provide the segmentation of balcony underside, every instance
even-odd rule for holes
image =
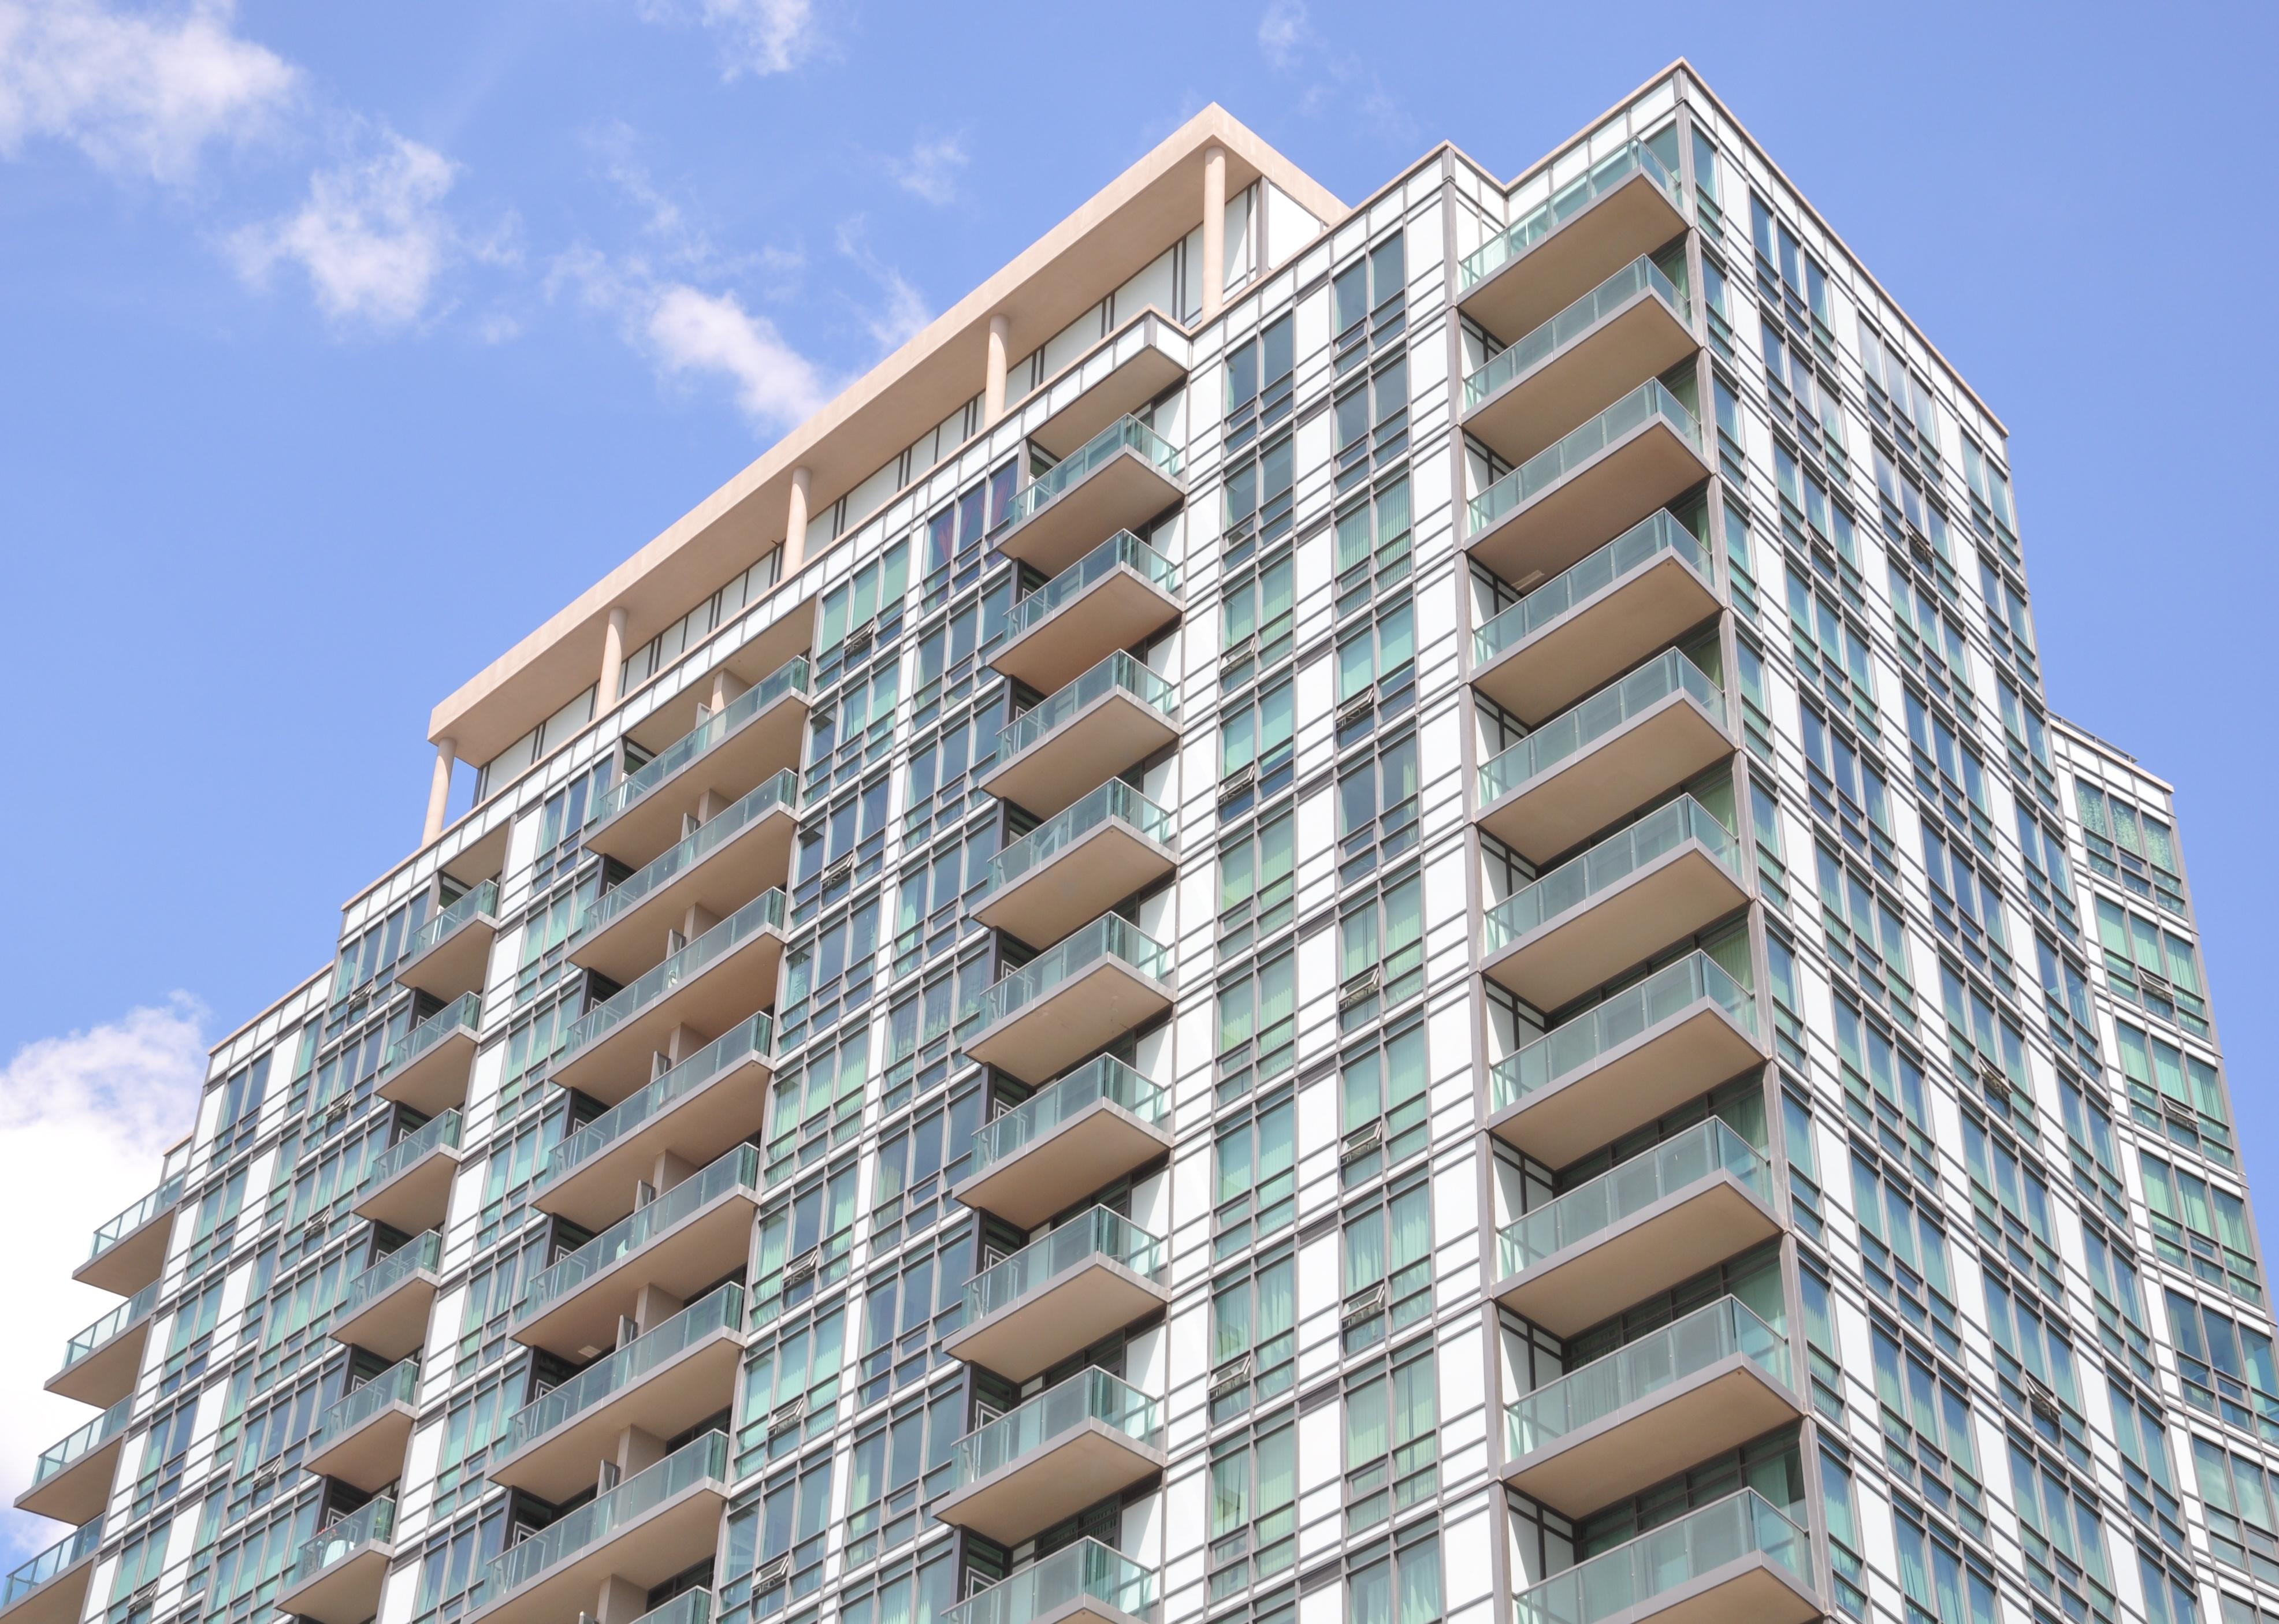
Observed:
[[[306,1456],[302,1463],[314,1475],[339,1479],[369,1494],[397,1482],[403,1473],[406,1450],[416,1415],[411,1404],[395,1399],[346,1433]]]
[[[1651,564],[1616,582],[1545,625],[1527,640],[1474,669],[1473,686],[1504,709],[1537,726],[1679,639],[1716,612],[1720,603],[1706,582],[1674,554],[1665,553]]]
[[[1825,1616],[1825,1607],[1810,1589],[1766,1556],[1752,1553],[1720,1567],[1692,1581],[1660,1593],[1634,1606],[1595,1619],[1594,1624],[1808,1624]]]
[[[714,746],[663,779],[623,812],[591,830],[585,837],[586,848],[616,859],[636,869],[659,855],[683,838],[683,815],[693,813],[708,790],[724,805],[731,804],[781,770],[799,768],[809,708],[807,694],[794,688],[786,692]]]
[[[1029,439],[1056,458],[1064,458],[1080,449],[1116,420],[1139,410],[1186,376],[1186,370],[1177,358],[1151,345],[1142,345],[1120,364],[1106,372],[1093,386],[1073,394],[1030,433]]]
[[[1692,935],[1745,904],[1748,894],[1705,846],[1690,839],[1577,907],[1544,923],[1488,959],[1482,968],[1491,978],[1540,1010],[1555,1009],[1662,949]]]
[[[1041,818],[1058,813],[1107,780],[1120,776],[1177,741],[1179,733],[1173,719],[1117,686],[1058,724],[1018,754],[994,763],[979,784],[985,793],[1012,801]]]
[[[799,816],[793,806],[779,803],[747,823],[686,869],[589,933],[582,931],[568,948],[571,960],[623,984],[664,959],[667,931],[681,929],[692,906],[720,919],[769,890],[786,885]]]
[[[1170,989],[1111,954],[1104,954],[1075,970],[1055,987],[975,1035],[963,1046],[968,1058],[1005,1070],[1026,1084],[1042,1084],[1109,1043],[1171,1009]]]
[[[1767,1060],[1758,1042],[1712,1002],[1703,1000],[1604,1053],[1592,1062],[1519,1099],[1490,1118],[1488,1127],[1499,1138],[1549,1166],[1562,1167],[1660,1117]]]
[[[45,1390],[63,1397],[105,1410],[134,1390],[154,1314],[147,1314],[46,1381]]]
[[[280,1590],[275,1602],[279,1613],[313,1620],[315,1624],[363,1624],[375,1616],[391,1555],[385,1546],[369,1543],[340,1558],[300,1585]]]
[[[747,1268],[757,1204],[757,1192],[739,1184],[645,1244],[627,1252],[557,1297],[534,1317],[512,1329],[515,1340],[572,1359],[590,1360],[615,1344],[618,1318],[633,1314],[643,1286],[652,1286],[681,1303],[693,1301],[711,1287]]]
[[[954,1188],[953,1194],[965,1204],[995,1214],[1024,1229],[1030,1229],[1107,1187],[1112,1182],[1168,1153],[1171,1141],[1167,1128],[1146,1122],[1114,1100],[1100,1098]]]
[[[448,1001],[484,987],[490,949],[496,933],[496,921],[485,915],[466,920],[430,950],[395,967],[395,980]]]
[[[14,1503],[18,1509],[74,1526],[81,1525],[103,1512],[111,1496],[114,1473],[124,1439],[121,1434],[96,1447],[45,1480],[19,1495]]]
[[[124,1297],[130,1297],[158,1278],[163,1268],[176,1207],[169,1206],[73,1270],[73,1280]]]
[[[1663,1291],[1780,1232],[1774,1213],[1730,1172],[1722,1169],[1500,1281],[1493,1294],[1505,1307],[1561,1337],[1570,1337],[1622,1310]]]
[[[91,1545],[81,1559],[56,1574],[39,1588],[15,1600],[4,1613],[8,1624],[80,1624],[97,1552]]]
[[[1463,419],[1463,430],[1515,465],[1544,449],[1641,384],[1667,372],[1694,351],[1696,341],[1681,319],[1655,293],[1642,288],[1630,302],[1473,408]]]
[[[486,1471],[491,1482],[556,1503],[595,1483],[602,1460],[615,1459],[619,1435],[633,1428],[656,1438],[670,1438],[733,1404],[743,1344],[733,1329],[722,1327],[510,1455],[495,1459]]]
[[[936,1519],[1006,1545],[1019,1544],[1080,1511],[1147,1481],[1162,1472],[1165,1457],[1159,1451],[1093,1418],[1047,1441],[981,1480],[958,1487],[928,1507]]]
[[[1143,531],[1154,517],[1183,499],[1183,488],[1139,453],[1127,449],[1119,452],[1077,482],[1035,515],[1005,534],[996,544],[1001,556],[1024,562],[1048,575],[1056,574],[1119,530]]]
[[[464,1617],[472,1624],[564,1624],[583,1613],[600,1617],[601,1596],[613,1578],[639,1590],[648,1591],[711,1556],[717,1551],[721,1517],[726,1497],[717,1483],[706,1479],[613,1530],[610,1535]]]
[[[1677,690],[1482,808],[1477,821],[1485,830],[1534,862],[1545,863],[1677,788],[1733,753],[1734,744],[1721,724],[1684,692]]]
[[[665,1050],[675,1030],[686,1025],[704,1042],[723,1033],[738,1022],[774,1006],[785,939],[778,928],[761,927],[556,1065],[551,1080],[613,1106],[652,1081],[651,1054]],[[666,956],[658,942],[657,961]]]
[[[462,1027],[442,1038],[406,1064],[383,1072],[375,1090],[382,1099],[407,1106],[430,1117],[465,1103],[471,1065],[476,1045],[474,1035]]]
[[[1132,895],[1176,872],[1177,860],[1170,851],[1119,818],[1110,816],[1031,867],[1008,884],[990,892],[972,912],[978,920],[1038,949],[1047,948]]]
[[[1113,650],[1134,648],[1180,618],[1181,601],[1126,564],[1118,564],[1001,647],[990,662],[999,671],[1042,693],[1056,690],[1084,673]]]
[[[415,1269],[365,1304],[352,1315],[334,1321],[329,1332],[334,1340],[371,1352],[394,1363],[423,1348],[428,1326],[428,1317],[437,1290],[436,1276],[424,1269]]]
[[[382,1184],[359,1192],[353,1207],[357,1214],[398,1230],[413,1234],[443,1227],[451,1186],[461,1164],[460,1148],[439,1142],[422,1156]]]
[[[1458,299],[1464,312],[1500,336],[1516,338],[1535,330],[1639,256],[1651,254],[1686,228],[1686,221],[1661,188],[1639,170],[1465,292]]]
[[[702,1168],[762,1130],[772,1069],[758,1055],[751,1055],[675,1099],[564,1175],[540,1188],[532,1198],[536,1207],[596,1232],[633,1211],[637,1181],[656,1185],[660,1159],[669,1156],[686,1167]]]
[[[1168,1305],[1169,1290],[1118,1262],[1094,1253],[1002,1307],[951,1335],[942,1345],[953,1358],[979,1365],[1011,1381],[1024,1381],[1118,1329]]]
[[[1536,494],[1493,519],[1465,540],[1468,551],[1513,587],[1524,590],[1539,579],[1556,575],[1708,478],[1709,469],[1666,418],[1657,413]]]

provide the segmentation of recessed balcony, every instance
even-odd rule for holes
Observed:
[[[652,1077],[649,1055],[664,1050],[676,1030],[686,1027],[701,1035],[719,1033],[774,1003],[785,944],[786,897],[781,890],[770,890],[741,906],[581,1017],[566,1033],[550,1074],[553,1081],[610,1104],[625,1099]]]
[[[1662,1525],[1618,1547],[1592,1557],[1519,1594],[1514,1601],[1514,1624],[1804,1624],[1822,1617],[1826,1608],[1814,1590],[1809,1536],[1801,1524],[1753,1490],[1743,1490]]]
[[[356,1199],[355,1211],[361,1216],[395,1229],[413,1233],[443,1227],[452,1184],[461,1164],[461,1114],[457,1108],[446,1110],[400,1138],[371,1163]]]
[[[96,1517],[12,1571],[0,1589],[0,1613],[13,1624],[79,1624],[103,1530],[102,1518]]]
[[[1168,1303],[1165,1244],[1107,1208],[1096,1207],[980,1273],[965,1286],[963,1326],[946,1339],[943,1346],[953,1357],[981,1366],[1011,1381],[1024,1381]]]
[[[1683,795],[1558,866],[1486,911],[1482,938],[1483,969],[1489,977],[1539,1009],[1554,1009],[1730,914],[1747,901],[1738,839],[1691,795]]]
[[[314,1475],[335,1479],[370,1494],[396,1482],[402,1475],[407,1445],[416,1420],[419,1366],[416,1359],[407,1358],[350,1390],[327,1408],[320,1417],[303,1465]]]
[[[1654,250],[1687,228],[1681,207],[1682,184],[1642,142],[1632,141],[1604,157],[1459,262],[1459,303],[1466,313],[1495,333],[1526,333],[1540,326],[1623,264]]]
[[[1125,899],[1176,872],[1176,825],[1173,815],[1151,802],[1122,778],[1112,778],[1001,850],[990,864],[986,892],[972,911],[976,918],[1033,946],[1047,946]]]
[[[541,1209],[592,1230],[616,1221],[633,1209],[638,1183],[657,1185],[660,1168],[676,1165],[703,1168],[762,1128],[771,1074],[772,1016],[764,1013],[752,1016],[566,1138],[556,1148],[531,1199]]]
[[[1493,1293],[1506,1307],[1560,1337],[1567,1337],[1690,1278],[1779,1232],[1767,1158],[1721,1119],[1712,1117],[1574,1188],[1503,1229],[1499,1237],[1500,1281]]]
[[[1735,743],[1724,727],[1725,699],[1717,686],[1682,652],[1672,649],[1535,730],[1479,769],[1477,823],[1488,832],[1533,862],[1543,862],[1669,793],[1732,754]]]
[[[512,1334],[517,1340],[572,1359],[591,1359],[615,1343],[618,1320],[634,1315],[643,1288],[649,1287],[684,1301],[747,1267],[761,1186],[757,1151],[741,1144],[710,1165],[659,1193],[655,1199],[532,1277],[518,1308]]]
[[[798,774],[787,769],[766,781],[611,889],[602,892],[586,910],[568,946],[569,958],[618,982],[628,982],[663,956],[660,946],[695,908],[710,918],[725,915],[759,894],[787,884],[798,820]]]
[[[1709,476],[1697,420],[1659,380],[1648,380],[1469,500],[1465,546],[1475,559],[1515,586],[1563,571],[1600,546],[1677,499]]]
[[[585,847],[637,868],[645,865],[683,837],[682,819],[709,791],[726,801],[737,800],[779,772],[799,767],[808,711],[809,667],[804,656],[797,657],[697,724],[692,731],[665,748],[602,795],[581,839]]]
[[[1006,1545],[1018,1544],[1080,1510],[1144,1482],[1162,1471],[1164,1462],[1162,1406],[1105,1370],[1084,1370],[975,1430],[955,1445],[955,1483],[928,1507],[937,1519]]]
[[[1043,693],[1060,688],[1096,663],[1102,649],[1133,648],[1181,617],[1182,603],[1178,567],[1127,531],[1119,531],[1039,589],[1017,601],[1009,616],[1004,639],[991,662],[999,671]]]
[[[378,1613],[381,1586],[392,1557],[395,1505],[392,1497],[375,1499],[334,1523],[302,1546],[283,1579],[275,1600],[278,1612],[322,1624],[364,1624]]]
[[[70,1339],[62,1367],[44,1383],[47,1390],[77,1401],[104,1408],[127,1396],[135,1386],[161,1283],[154,1281]]]
[[[1117,420],[1142,409],[1188,374],[1193,341],[1167,318],[1150,309],[1128,323],[1051,382],[1043,400],[1048,415],[1029,433],[1029,439],[1055,457],[1068,457]],[[1040,397],[1033,393],[1008,404],[1026,417],[1036,409]]]
[[[135,1404],[131,1394],[39,1455],[31,1485],[15,1498],[17,1509],[60,1521],[80,1525],[100,1515],[109,1499],[120,1444]]]
[[[959,1025],[966,1057],[1006,1071],[1025,1083],[1042,1083],[1109,1043],[1170,1010],[1173,1000],[1170,954],[1120,915],[1109,913],[976,995]]]
[[[334,1340],[364,1349],[385,1359],[398,1360],[420,1350],[426,1340],[429,1312],[438,1288],[441,1242],[440,1234],[431,1229],[379,1259],[349,1283],[330,1331]]]
[[[1184,498],[1181,454],[1137,418],[1126,416],[1111,424],[1017,494],[991,538],[1000,555],[1024,562],[1047,573],[1057,574],[1114,532],[1138,528]]]
[[[706,1417],[733,1406],[743,1345],[744,1292],[731,1282],[651,1329],[517,1413],[486,1471],[491,1482],[528,1492],[550,1502],[563,1500],[594,1482],[600,1460],[613,1458],[618,1437],[630,1428],[660,1439],[679,1436]]]
[[[1112,1056],[1102,1054],[990,1121],[974,1134],[969,1173],[952,1191],[956,1198],[1027,1230],[1169,1152],[1171,1144],[1170,1093]]]
[[[171,1234],[172,1220],[184,1186],[184,1176],[178,1172],[165,1178],[155,1190],[96,1229],[88,1259],[73,1272],[73,1280],[128,1298],[160,1278]]]
[[[480,1021],[481,994],[469,992],[414,1028],[390,1047],[375,1085],[380,1096],[433,1117],[464,1103]]]
[[[1059,812],[1108,779],[1124,774],[1178,739],[1177,686],[1124,652],[1116,651],[1001,729],[995,742],[996,760],[981,778],[979,787],[1043,817]]]
[[[1154,1617],[1158,1588],[1155,1572],[1088,1536],[1039,1559],[940,1613],[942,1624],[1144,1624]]]
[[[1701,542],[1667,510],[1658,511],[1511,605],[1474,632],[1472,683],[1487,698],[1531,725],[1590,693],[1707,619],[1719,607],[1709,555]]]
[[[1490,1128],[1500,1139],[1551,1167],[1563,1166],[1670,1112],[1769,1059],[1759,1036],[1755,1001],[1723,967],[1699,951],[1664,967],[1515,1051],[1490,1069]]]
[[[483,989],[490,949],[497,930],[498,889],[495,881],[486,879],[440,911],[415,931],[394,972],[395,982],[446,1000]]]

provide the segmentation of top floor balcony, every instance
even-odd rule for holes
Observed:
[[[991,662],[1002,673],[1037,690],[1048,692],[1067,684],[1098,661],[1101,650],[1135,647],[1180,618],[1183,602],[1178,567],[1127,531],[1118,531],[1034,592],[1017,601],[1008,617],[1004,638]]]
[[[1169,1010],[1172,1003],[1170,954],[1121,915],[1109,913],[976,995],[961,1019],[961,1038],[966,1056],[1032,1084],[1051,1078],[1073,1063]]]
[[[1135,417],[1126,416],[1111,424],[1017,493],[991,539],[1001,555],[1055,575],[1116,531],[1139,528],[1185,498],[1180,451]]]
[[[1142,410],[1187,375],[1192,363],[1192,341],[1173,320],[1151,307],[1128,321],[1050,383],[1043,400],[1047,413],[1029,433],[1030,441],[1057,459],[1066,459],[1119,420]],[[1009,405],[1028,416],[1040,397],[1014,398],[1009,390]]]
[[[1124,774],[1176,742],[1178,737],[1177,686],[1128,654],[1118,650],[1007,724],[998,734],[995,762],[983,773],[979,787],[1043,817],[1059,812],[1108,779]]]
[[[1537,328],[1624,264],[1655,250],[1687,228],[1682,209],[1683,184],[1645,143],[1632,139],[1595,159],[1584,172],[1557,186],[1546,201],[1521,216],[1461,261],[1458,267],[1458,301],[1465,313],[1498,334],[1523,333]]]
[[[1112,778],[1002,848],[990,863],[985,892],[972,908],[974,916],[1032,946],[1046,947],[1131,896],[1176,872],[1176,824],[1172,815],[1145,798],[1123,778]]]
[[[14,1624],[79,1624],[104,1527],[100,1517],[86,1523],[9,1573],[0,1592],[0,1614]]]
[[[395,981],[446,1000],[482,989],[487,968],[489,951],[498,928],[498,887],[495,880],[485,879],[438,912],[414,932],[394,971]]]
[[[1815,1589],[1809,1536],[1801,1523],[1753,1490],[1744,1490],[1678,1517],[1623,1544],[1584,1560],[1514,1597],[1513,1624],[1804,1624],[1822,1616],[1824,1607]]]
[[[185,1186],[185,1174],[177,1170],[166,1176],[157,1188],[96,1229],[88,1258],[73,1271],[73,1279],[128,1298],[160,1277],[171,1233],[172,1220]]]
[[[69,1339],[63,1365],[45,1383],[47,1391],[104,1408],[127,1396],[135,1386],[162,1282],[154,1281]]]

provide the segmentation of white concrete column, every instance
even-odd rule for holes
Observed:
[[[811,482],[810,470],[802,465],[793,470],[788,494],[782,567],[779,579],[789,579],[803,565]]]
[[[1004,414],[1006,400],[1009,318],[1001,312],[991,317],[988,332],[985,379],[985,427],[996,423]]]
[[[1202,318],[1207,320],[1217,315],[1223,304],[1225,274],[1226,153],[1221,146],[1212,145],[1204,154],[1201,290],[1201,309]]]
[[[436,755],[422,839],[423,845],[434,840],[443,829],[456,757],[456,740],[448,737],[436,740]]]
[[[606,623],[600,673],[597,679],[595,714],[597,718],[613,707],[618,697],[624,656],[624,643],[628,617],[626,609],[621,605],[610,609]]]

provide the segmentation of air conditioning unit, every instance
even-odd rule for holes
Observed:
[[[822,1249],[818,1246],[810,1248],[791,1260],[785,1267],[781,1282],[786,1287],[812,1278],[817,1272],[822,1258]]]
[[[1385,1140],[1385,1123],[1381,1118],[1346,1135],[1341,1142],[1340,1165],[1348,1164],[1381,1148]]]
[[[1349,978],[1340,985],[1338,1006],[1342,1010],[1378,994],[1382,987],[1382,967],[1373,967]]]
[[[1255,1375],[1255,1355],[1246,1353],[1212,1371],[1209,1390],[1211,1397],[1217,1398],[1249,1383]]]
[[[1385,1283],[1380,1282],[1346,1299],[1341,1310],[1341,1326],[1350,1326],[1360,1321],[1373,1317],[1385,1312],[1389,1301],[1389,1288]]]
[[[755,1594],[787,1586],[792,1573],[792,1558],[787,1552],[764,1564],[754,1571],[752,1587]]]

